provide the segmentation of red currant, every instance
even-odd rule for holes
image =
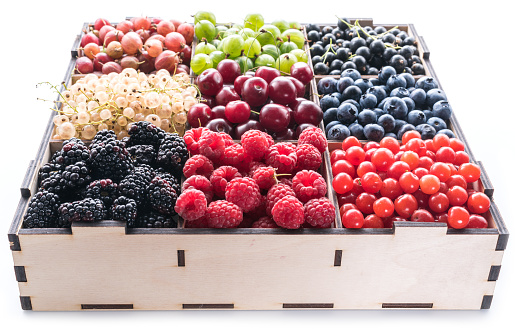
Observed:
[[[346,173],[353,177],[355,176],[355,169],[353,165],[346,160],[340,160],[331,165],[333,176],[335,176],[340,173]]]
[[[382,218],[391,216],[393,214],[394,210],[394,204],[391,199],[387,198],[388,197],[383,197],[379,199],[378,199],[373,203],[373,207],[374,213],[378,216]]]
[[[410,169],[411,170],[412,170],[418,167],[419,163],[419,155],[415,152],[411,151],[407,151],[403,153],[400,159],[400,160],[405,162],[409,165]]]
[[[444,134],[436,134],[433,138],[434,152],[437,152],[440,148],[445,147],[449,147],[450,145],[450,140],[448,136]]]
[[[352,190],[353,186],[353,180],[351,176],[349,174],[345,173],[339,173],[333,178],[332,185],[336,193],[340,194],[344,194]]]
[[[348,162],[355,166],[359,165],[359,164],[365,160],[365,152],[362,147],[352,146],[346,150],[346,158]]]
[[[418,207],[418,204],[416,199],[413,195],[409,194],[404,194],[395,199],[394,204],[395,211],[396,213],[404,218],[409,218],[412,214]]]
[[[441,162],[449,163],[453,163],[454,164],[456,156],[456,154],[452,148],[448,147],[441,147],[436,153],[436,161]]]
[[[366,217],[365,217],[363,226],[361,227],[364,228],[384,228],[384,224],[382,219],[378,216],[374,214],[371,214]]]
[[[465,146],[463,142],[460,140],[456,138],[451,138],[450,141],[450,147],[456,152],[460,151],[464,151],[465,150]]]
[[[490,199],[485,194],[480,192],[476,192],[476,193],[470,195],[467,201],[467,207],[470,213],[476,214],[480,214],[484,213],[488,211],[490,207]]]
[[[357,138],[353,136],[348,136],[350,137],[345,138],[342,143],[342,150],[346,151],[349,148],[353,146],[361,147],[361,143],[360,142]]]
[[[432,194],[429,198],[428,203],[429,207],[433,212],[438,213],[446,212],[449,207],[449,200],[447,196],[443,193],[438,192],[434,194]]]
[[[375,150],[371,157],[371,162],[374,164],[378,171],[387,171],[388,169],[394,162],[395,161],[393,153],[388,149],[384,148],[377,148],[379,149]]]
[[[330,156],[330,160],[331,164],[334,164],[336,161],[345,159],[345,151],[341,149],[337,149],[333,151],[332,151]]]
[[[447,186],[450,188],[454,186],[459,186],[466,190],[467,186],[467,183],[464,177],[460,175],[456,174],[449,177],[449,178],[446,182]]]
[[[449,166],[445,163],[439,162],[435,162],[431,167],[429,171],[430,174],[437,176],[440,181],[442,182],[446,182],[449,178],[451,175],[451,170]]]
[[[393,178],[397,180],[398,180],[403,173],[411,171],[409,166],[406,162],[402,161],[395,161],[390,167],[387,172],[388,179],[389,178]]]
[[[448,225],[455,229],[460,229],[464,228],[468,225],[470,217],[470,215],[468,211],[464,208],[460,206],[456,206],[451,208],[450,208],[448,212]]]
[[[420,178],[420,188],[423,193],[428,194],[432,194],[437,193],[440,187],[440,180],[436,176],[428,174]]]
[[[361,184],[365,192],[372,193],[376,193],[381,189],[382,185],[382,181],[378,174],[372,172],[368,172],[361,177]]]
[[[343,214],[341,219],[342,223],[345,228],[362,228],[362,227],[364,223],[364,219],[363,215],[359,210],[355,209],[349,209]]]
[[[414,173],[410,172],[406,172],[399,177],[399,182],[401,187],[405,193],[413,193],[417,190],[418,190],[420,185],[419,183],[419,179]]]
[[[477,214],[471,214],[469,218],[469,222],[466,228],[482,228],[480,229],[488,228],[488,223],[486,219],[482,216]]]
[[[481,171],[479,166],[473,163],[465,163],[460,166],[458,170],[458,173],[464,177],[468,184],[476,181],[480,178]]]
[[[454,186],[450,188],[446,194],[449,200],[450,205],[453,206],[460,206],[464,205],[467,201],[468,199],[468,195],[467,191],[463,188],[459,186]]]
[[[383,184],[381,189],[380,192],[383,197],[387,197],[393,200],[403,194],[403,191],[399,183],[396,179],[391,178],[387,178],[383,180]]]
[[[416,222],[433,222],[435,221],[434,218],[430,212],[424,209],[418,209],[414,211],[411,217],[411,221]]]
[[[402,137],[402,144],[404,145],[412,139],[414,138],[421,139],[421,134],[417,131],[412,130],[404,133]]]
[[[373,204],[377,198],[376,197],[376,196],[370,193],[369,193],[364,192],[357,196],[355,204],[362,213],[367,214],[371,214],[374,212],[373,209]]]
[[[376,167],[372,162],[366,161],[362,161],[358,166],[356,170],[358,177],[362,177],[365,173],[370,172],[377,172]]]
[[[400,145],[398,141],[395,138],[391,137],[384,137],[380,142],[380,147],[383,148],[389,149],[393,154],[395,154],[400,151]]]

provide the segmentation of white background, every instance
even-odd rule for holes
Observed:
[[[63,313],[23,312],[20,307],[18,287],[14,275],[12,259],[6,235],[20,197],[19,188],[29,161],[35,157],[52,105],[35,99],[40,98],[54,99],[55,95],[46,88],[35,88],[38,82],[60,83],[68,66],[72,44],[84,22],[92,22],[100,16],[116,23],[128,16],[157,16],[167,19],[192,20],[189,16],[199,10],[213,10],[219,22],[241,22],[249,11],[261,12],[267,22],[282,19],[304,22],[336,22],[335,14],[340,16],[373,18],[375,23],[413,23],[426,42],[431,53],[430,58],[477,159],[482,160],[495,188],[495,198],[509,230],[515,231],[513,204],[515,149],[513,138],[515,127],[515,112],[513,108],[515,71],[513,65],[514,51],[512,13],[507,1],[468,2],[460,1],[281,1],[159,1],[59,1],[18,1],[2,5],[2,28],[0,74],[0,111],[3,123],[0,127],[0,198],[0,233],[4,236],[0,248],[0,334],[69,333],[75,334],[108,333],[125,334],[182,333],[189,334],[218,332],[247,334],[276,333],[320,334],[335,333],[407,333],[428,334],[457,332],[467,334],[503,333],[513,331],[515,304],[513,244],[511,240],[505,254],[491,309],[480,311],[202,311],[142,312],[71,312]]]

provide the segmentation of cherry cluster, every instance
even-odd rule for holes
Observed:
[[[368,142],[363,145],[356,137],[349,137],[342,142],[342,149],[337,149],[331,152],[331,162],[333,177],[332,185],[338,196],[342,224],[347,228],[391,228],[394,221],[433,222],[444,222],[451,228],[457,229],[468,228],[486,228],[489,224],[483,215],[490,209],[490,199],[483,193],[477,191],[476,183],[479,179],[481,172],[479,166],[471,162],[463,144],[459,139],[448,137],[444,134],[437,134],[433,139],[423,140],[417,131],[408,131],[402,137],[402,143],[392,138],[385,137],[379,142]]]

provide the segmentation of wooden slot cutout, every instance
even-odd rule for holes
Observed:
[[[182,305],[183,309],[234,309],[234,304],[184,304]]]
[[[304,308],[308,309],[323,308],[334,308],[334,304],[332,303],[283,303],[283,308],[286,309],[300,309]]]
[[[500,273],[501,266],[499,265],[492,265],[490,271],[488,278],[488,281],[497,281]]]
[[[381,308],[392,308],[396,309],[405,308],[433,308],[433,303],[383,303]]]
[[[30,296],[20,296],[20,299],[22,310],[32,310],[32,307],[31,300]]]
[[[23,266],[14,266],[15,276],[17,281],[20,282],[27,282],[25,267]]]
[[[81,304],[81,309],[86,310],[124,310],[133,309],[133,304]]]
[[[178,267],[185,267],[185,251],[183,250],[177,250]]]
[[[335,268],[337,266],[341,266],[342,258],[342,250],[335,250],[334,264]]]

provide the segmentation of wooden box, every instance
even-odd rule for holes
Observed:
[[[59,148],[60,142],[50,140],[53,128],[52,112],[37,155],[30,163],[21,188],[21,198],[8,235],[14,261],[14,272],[19,285],[21,307],[26,310],[127,310],[235,309],[246,310],[318,309],[453,309],[476,310],[490,308],[509,234],[493,198],[493,189],[484,170],[482,179],[474,186],[491,197],[491,206],[488,216],[489,228],[454,230],[440,223],[395,222],[393,229],[344,229],[338,216],[332,228],[299,230],[238,228],[234,229],[200,229],[184,228],[181,221],[177,229],[127,228],[124,222],[74,223],[71,228],[27,229],[22,227],[23,218],[28,204],[37,187],[37,173],[40,166],[49,160],[51,153]],[[342,144],[333,141],[325,153],[322,173],[328,182],[328,197],[337,205],[336,196],[331,187],[331,170],[328,152]],[[69,66],[65,82],[70,80],[74,61]],[[463,141],[459,126],[455,120],[454,129]]]

